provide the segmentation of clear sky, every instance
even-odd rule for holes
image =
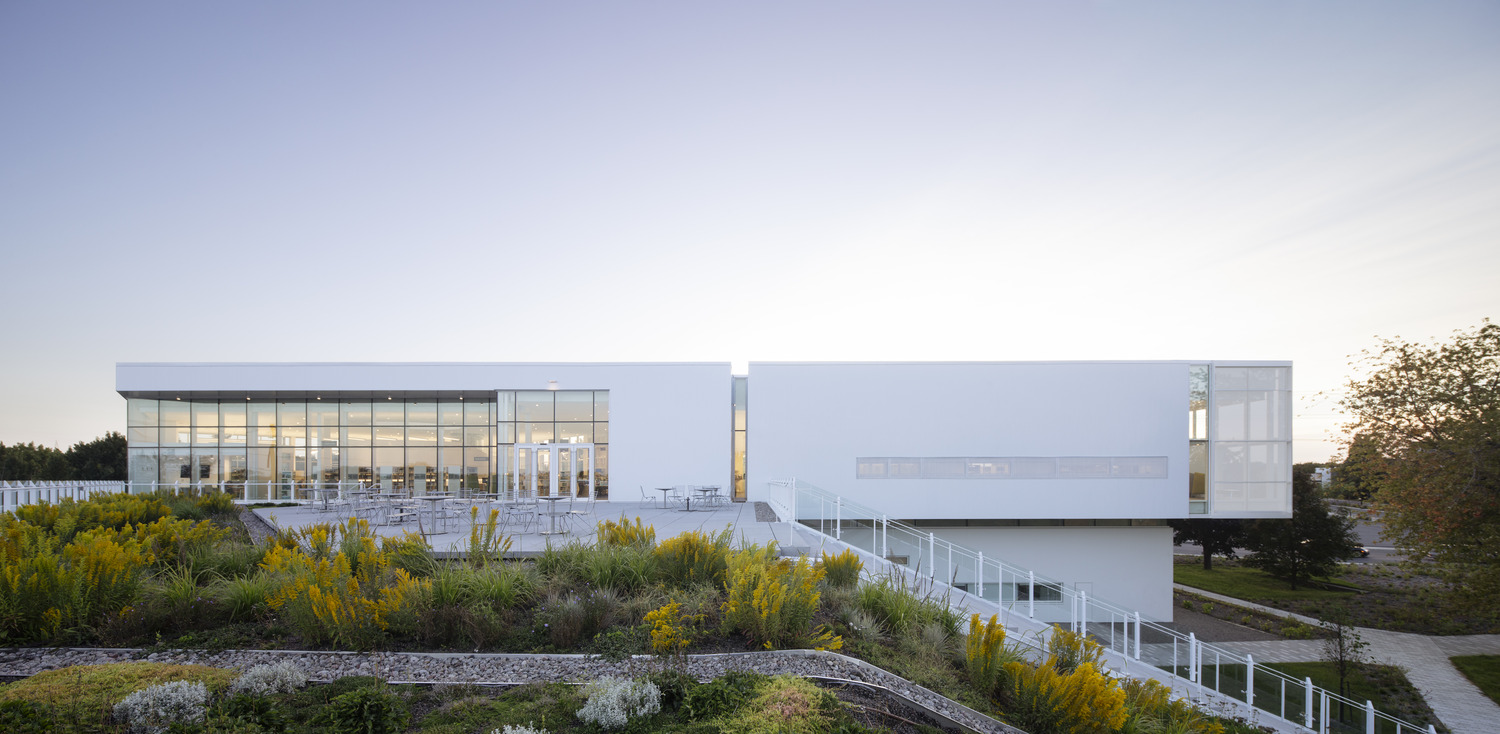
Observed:
[[[1344,383],[1347,357],[1385,335],[1426,340],[1500,315],[1500,10],[1495,2],[1258,2],[1252,3],[800,2],[153,3],[5,2],[0,10],[0,441],[66,445],[124,427],[124,402],[112,390],[116,361],[562,361],[791,360],[1290,359],[1297,363],[1297,461],[1327,459],[1334,409],[1314,396]]]

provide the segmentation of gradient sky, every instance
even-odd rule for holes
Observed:
[[[66,445],[124,428],[124,401],[112,391],[116,361],[727,361],[796,360],[1287,359],[1296,362],[1298,461],[1327,459],[1336,416],[1328,398],[1347,379],[1346,357],[1385,336],[1428,340],[1500,315],[1500,11],[1496,2],[1009,3],[861,2],[0,3],[0,345],[0,441]]]

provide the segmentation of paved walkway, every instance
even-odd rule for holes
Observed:
[[[1430,636],[1356,627],[1361,639],[1369,645],[1367,652],[1374,661],[1401,667],[1438,717],[1455,734],[1490,734],[1500,730],[1500,706],[1488,698],[1453,666],[1447,658],[1460,655],[1500,655],[1500,635]],[[1283,641],[1212,643],[1220,647],[1253,655],[1257,662],[1287,662],[1318,661],[1323,659],[1322,641],[1287,640]],[[1313,624],[1321,624],[1317,619],[1177,584],[1179,589],[1219,601]]]

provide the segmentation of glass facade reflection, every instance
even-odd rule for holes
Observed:
[[[455,399],[163,400],[127,399],[130,480],[138,485],[184,487],[197,484],[221,486],[238,498],[248,500],[304,499],[315,485],[350,481],[415,494],[442,491],[511,492],[519,487],[517,444],[582,444],[593,448],[568,453],[570,487],[602,499],[608,498],[608,391],[499,391],[495,400]],[[549,478],[563,467],[530,467]],[[522,459],[535,464],[537,456],[528,455]]]
[[[306,498],[308,488],[318,484],[355,481],[418,494],[461,487],[486,492],[493,486],[492,401],[478,400],[236,400],[155,400],[132,398],[127,401],[130,479],[138,485],[214,485],[246,500]]]

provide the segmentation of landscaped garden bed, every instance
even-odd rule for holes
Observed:
[[[1339,575],[1291,590],[1290,585],[1234,560],[1217,560],[1213,570],[1205,571],[1197,561],[1180,556],[1174,566],[1174,579],[1177,583],[1323,620],[1344,613],[1348,615],[1348,623],[1355,626],[1432,635],[1500,633],[1500,613],[1492,606],[1477,605],[1440,579],[1392,564],[1348,564],[1340,567]]]
[[[663,668],[686,666],[689,654],[782,649],[838,649],[974,709],[1038,734],[1066,731],[1121,731],[1166,724],[1181,732],[1248,731],[1231,722],[1210,719],[1153,684],[1115,680],[1102,668],[1100,647],[1059,629],[1044,654],[1025,651],[994,620],[962,619],[944,603],[895,579],[863,579],[856,556],[784,559],[775,546],[734,546],[728,533],[690,532],[658,542],[651,527],[624,520],[600,522],[597,544],[559,544],[526,561],[505,558],[509,542],[495,530],[495,517],[476,517],[464,559],[440,561],[418,534],[379,539],[359,520],[284,531],[262,544],[250,544],[233,506],[221,494],[202,497],[109,496],[88,503],[27,507],[0,518],[0,633],[8,643],[146,647],[160,656],[179,648],[534,653],[585,653],[613,663],[649,655]],[[695,731],[736,730],[695,719]],[[291,699],[271,702],[276,709],[297,705]],[[591,680],[581,664],[573,681]],[[210,707],[224,698],[209,690]],[[891,727],[871,720],[858,726]]]

